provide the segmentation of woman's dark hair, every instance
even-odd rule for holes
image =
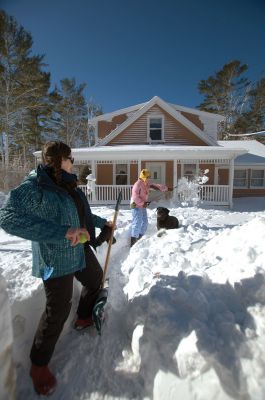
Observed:
[[[61,163],[63,159],[65,159],[71,155],[71,148],[66,144],[60,141],[50,141],[45,144],[43,148],[42,155],[43,164],[49,167],[50,167],[52,176],[51,176],[56,183],[59,184],[61,183],[61,174],[62,176]]]

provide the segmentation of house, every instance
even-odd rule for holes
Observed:
[[[155,95],[150,101],[95,117],[89,121],[90,129],[94,128],[95,138],[95,146],[86,148],[72,149],[76,168],[88,164],[96,181],[89,184],[94,186],[92,192],[87,190],[87,186],[83,184],[82,188],[87,194],[92,204],[115,203],[119,190],[123,190],[123,203],[129,203],[132,185],[136,181],[142,168],[150,169],[152,181],[164,183],[170,187],[175,188],[180,178],[184,176],[188,178],[198,174],[200,170],[209,169],[207,185],[203,185],[200,195],[205,204],[224,205],[233,206],[233,196],[265,195],[264,173],[265,169],[265,146],[255,141],[251,141],[254,145],[249,146],[250,141],[217,141],[218,128],[224,117],[210,113],[169,103]],[[40,152],[35,152],[36,157],[40,159]]]

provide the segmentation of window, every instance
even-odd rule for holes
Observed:
[[[253,187],[264,187],[264,170],[251,170],[251,175],[250,186]]]
[[[115,175],[115,179],[116,185],[127,185],[128,177],[128,168],[127,164],[116,164]]]
[[[187,178],[189,180],[195,179],[194,178],[196,174],[197,169],[196,164],[184,164],[184,169],[183,176]]]
[[[235,170],[234,173],[234,187],[247,187],[247,170]]]
[[[151,117],[149,120],[149,139],[152,141],[162,141],[163,139],[163,118],[161,117]]]

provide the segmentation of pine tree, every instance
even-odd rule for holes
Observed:
[[[31,35],[11,17],[7,15],[4,11],[0,11],[0,129],[4,143],[2,147],[2,161],[7,169],[10,163],[10,153],[18,154],[21,149],[24,154],[24,160],[28,155],[28,145],[36,142],[40,143],[40,125],[37,130],[38,120],[46,111],[48,90],[50,85],[50,75],[42,70],[44,66],[43,61],[44,56],[31,56],[32,45],[33,43]],[[39,135],[38,139],[33,135]]]
[[[246,77],[242,76],[247,70],[248,66],[236,60],[224,65],[222,69],[213,76],[211,76],[206,80],[200,80],[198,87],[200,93],[205,96],[203,101],[200,105],[198,109],[219,114],[225,116],[225,122],[221,134],[222,138],[226,138],[228,133],[233,132],[234,126],[238,119],[243,113],[248,104],[251,89],[252,89],[250,81]]]
[[[87,120],[88,112],[84,95],[83,96],[83,91],[86,85],[85,83],[77,85],[75,79],[66,78],[60,81],[61,87],[59,88],[55,87],[55,90],[50,94],[53,105],[53,116],[52,120],[53,128],[53,136],[65,142],[71,147],[77,147],[88,142],[87,127]]]
[[[87,106],[88,108],[88,146],[93,146],[95,143],[95,130],[93,122],[91,125],[90,121],[92,118],[103,114],[102,106],[100,104],[96,103],[92,95],[89,99]]]
[[[265,78],[263,78],[258,81],[256,85],[250,93],[249,110],[241,115],[236,122],[234,128],[235,132],[242,134],[256,132],[265,131]],[[255,139],[263,143],[265,142],[264,135],[256,135]]]

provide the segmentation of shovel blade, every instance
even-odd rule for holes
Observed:
[[[105,288],[101,290],[100,291],[96,301],[93,308],[92,313],[92,318],[95,325],[97,331],[100,336],[101,334],[101,329],[103,321],[104,315],[104,308],[107,301],[108,292],[106,288]]]

